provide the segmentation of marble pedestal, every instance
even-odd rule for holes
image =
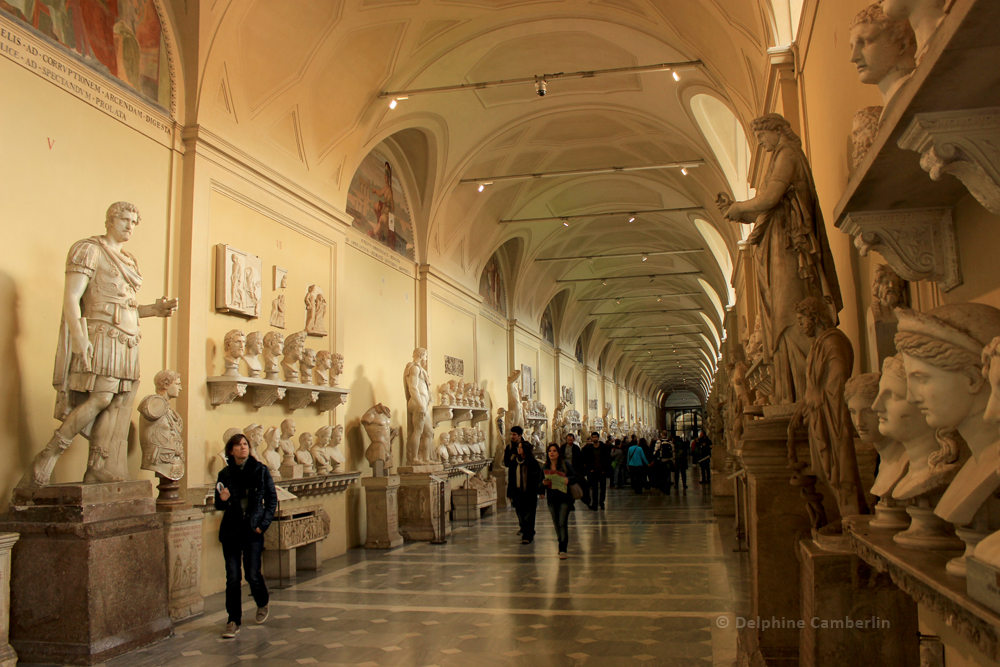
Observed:
[[[877,646],[878,663],[898,667],[920,667],[919,655],[917,606],[914,600],[895,586],[888,574],[880,574],[859,558],[848,548],[844,550],[824,550],[812,538],[799,542],[799,559],[801,570],[802,627],[800,634],[799,667],[838,667],[861,664],[872,658],[872,646]]]
[[[429,471],[406,472],[412,467],[400,467],[399,510],[399,529],[404,539],[412,541],[424,541],[443,542],[451,532],[451,527],[446,515],[451,504],[450,493],[450,485],[443,475],[436,475]],[[419,466],[419,468],[439,468],[433,472],[443,473],[443,466]]]
[[[150,481],[130,481],[104,484],[65,484],[32,489],[15,489],[8,515],[0,524],[0,531],[21,533],[12,551],[11,577],[10,642],[23,662],[92,665],[170,636],[172,628],[168,608],[168,586],[163,521],[156,512]]]
[[[320,504],[293,508],[279,508],[270,526],[264,535],[264,552],[262,560],[262,573],[265,578],[280,579],[290,579],[295,577],[298,570],[320,570],[322,566],[320,543],[329,535],[331,522]]]
[[[13,546],[19,539],[19,535],[15,533],[0,533],[0,667],[15,667],[19,658],[9,643],[10,599],[11,550]]]
[[[304,477],[304,466],[301,464],[282,464],[279,468],[280,479],[298,479]]]
[[[361,483],[365,490],[367,525],[365,549],[389,549],[402,545],[403,539],[399,532],[398,517],[398,495],[400,480],[399,475],[387,475],[389,476],[363,478]]]
[[[714,516],[735,516],[735,480],[728,477],[734,473],[732,471],[716,470],[711,470],[712,480],[711,486],[712,492],[713,510]]]
[[[175,622],[203,614],[204,608],[204,599],[201,593],[202,526],[204,514],[201,509],[189,508],[170,511],[159,510],[163,522],[166,552],[166,560],[169,613],[171,620]]]
[[[800,488],[789,484],[793,471],[788,468],[787,443],[788,417],[748,421],[736,456],[747,473],[747,527],[751,574],[751,617],[797,620],[801,618],[798,548],[799,541],[811,537],[812,529],[805,501],[800,494]],[[739,635],[740,660],[764,660],[769,667],[782,666],[797,667],[799,658],[799,630],[795,622],[763,631],[758,628],[744,628]],[[807,432],[801,428],[796,434],[800,462],[808,462]],[[831,493],[817,481],[817,489],[824,493],[828,517],[837,518],[836,510],[830,507]]]
[[[496,505],[497,509],[503,509],[508,507],[509,503],[506,497],[507,481],[507,469],[500,462],[499,466],[495,461],[491,471],[491,476],[496,480],[497,490],[497,501]]]

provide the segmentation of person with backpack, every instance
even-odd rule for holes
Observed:
[[[650,465],[643,448],[639,442],[634,442],[627,452],[627,462],[633,490],[636,495],[642,495],[645,483],[645,469]]]

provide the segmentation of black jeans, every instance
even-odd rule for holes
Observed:
[[[641,466],[629,466],[629,475],[634,493],[637,494],[642,494],[645,483],[645,468]]]
[[[568,552],[568,546],[569,536],[568,529],[568,520],[570,508],[572,502],[564,502],[558,501],[554,502],[548,501],[548,508],[553,521],[558,542],[558,548],[559,552]]]
[[[226,608],[228,615],[228,621],[240,625],[242,617],[242,601],[241,592],[242,586],[241,565],[257,607],[268,606],[269,596],[261,570],[261,559],[264,547],[263,535],[246,535],[248,536],[230,538],[222,542],[226,568]]]
[[[533,495],[529,495],[524,498],[514,498],[513,503],[517,516],[522,535],[522,539],[533,540],[535,533],[535,526],[537,506],[537,498]]]
[[[605,504],[607,485],[607,479],[603,473],[591,473],[587,479],[590,491],[590,507],[595,508],[599,506],[603,507]]]
[[[710,469],[711,461],[708,460],[700,462],[701,474],[701,483],[710,483],[711,479],[711,474]]]
[[[685,462],[676,464],[674,483],[676,487],[681,488],[683,481],[683,488],[687,488],[687,471],[688,465],[686,461]]]

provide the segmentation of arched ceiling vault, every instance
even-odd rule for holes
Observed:
[[[703,397],[714,374],[730,277],[693,220],[700,218],[715,227],[733,259],[740,232],[721,219],[713,204],[716,193],[730,189],[725,174],[687,105],[694,92],[712,94],[725,102],[745,128],[760,106],[766,74],[766,49],[775,44],[776,23],[769,0],[415,0],[337,0],[289,5],[268,0],[221,0],[201,8],[201,34],[207,35],[197,85],[197,123],[342,211],[352,175],[369,150],[382,143],[410,170],[403,180],[415,204],[417,261],[434,265],[474,291],[488,257],[507,242],[506,265],[515,268],[509,288],[511,317],[536,326],[551,299],[560,294],[556,346],[571,350],[584,330],[588,363],[605,354],[605,372],[640,380],[645,392],[689,389]],[[412,96],[391,110],[381,92],[499,79],[700,59],[702,68],[683,71],[679,82],[665,72],[550,81],[546,98],[537,98],[531,85]],[[705,162],[685,176],[675,169],[496,182],[481,193],[461,179],[695,160]],[[503,223],[499,221],[574,215],[567,227],[559,221]],[[689,209],[627,216],[601,214],[666,208]]]

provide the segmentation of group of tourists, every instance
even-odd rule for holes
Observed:
[[[531,443],[523,438],[523,428],[514,425],[502,459],[508,471],[506,496],[516,511],[522,545],[532,544],[535,536],[535,521],[538,499],[545,498],[557,536],[559,558],[567,559],[569,538],[568,526],[569,516],[575,509],[575,500],[581,500],[592,511],[604,510],[609,478],[612,488],[623,488],[630,482],[635,494],[640,495],[647,489],[655,488],[666,494],[670,493],[671,487],[687,489],[687,471],[691,455],[701,470],[700,484],[711,483],[711,441],[702,430],[689,445],[676,437],[656,441],[651,445],[643,438],[632,436],[631,440],[616,439],[614,443],[601,441],[599,432],[593,432],[582,447],[577,444],[575,434],[567,434],[565,444],[548,444],[543,460],[537,461]]]

